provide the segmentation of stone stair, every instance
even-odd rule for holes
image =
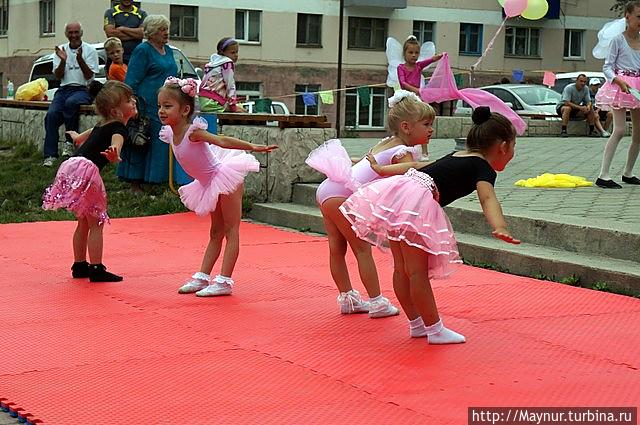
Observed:
[[[562,217],[544,220],[512,215],[507,217],[510,228],[522,241],[522,245],[511,245],[491,237],[490,229],[481,211],[448,206],[446,210],[456,234],[461,254],[466,261],[473,264],[496,265],[515,274],[548,278],[556,280],[575,276],[580,278],[580,285],[587,287],[597,285],[600,289],[607,288],[620,292],[640,294],[640,231],[636,233],[616,231],[595,227],[595,223],[578,225],[562,221]],[[255,203],[249,217],[257,221],[304,231],[324,233],[322,217],[315,201],[316,184],[295,184],[291,203]]]

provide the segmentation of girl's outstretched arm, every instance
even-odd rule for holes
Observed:
[[[511,236],[507,228],[507,224],[504,217],[499,201],[497,199],[493,185],[486,181],[479,181],[476,186],[477,194],[485,216],[488,222],[493,229],[492,235],[497,238],[509,243],[516,244],[520,244],[520,241]]]
[[[87,140],[93,129],[94,128],[91,128],[79,134],[75,131],[66,131],[65,134],[69,135],[73,141],[76,146],[81,146]]]
[[[389,165],[382,166],[377,163],[373,154],[367,154],[366,158],[370,163],[373,170],[379,175],[384,176],[400,175],[405,173],[411,168],[419,169],[433,162],[434,161],[413,161],[401,162]],[[405,155],[406,158],[410,158],[410,155]]]
[[[111,145],[104,151],[100,153],[107,158],[111,162],[121,162],[120,154],[124,141],[123,135],[117,134],[113,134],[111,141]]]
[[[204,130],[199,129],[192,132],[189,138],[191,142],[205,142],[210,144],[214,144],[223,148],[230,149],[235,149],[246,150],[254,152],[269,152],[277,148],[277,145],[259,145],[248,142],[232,137],[214,135]]]

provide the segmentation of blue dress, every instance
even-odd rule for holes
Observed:
[[[161,55],[150,43],[145,41],[138,45],[132,53],[127,72],[125,82],[141,100],[138,106],[140,114],[149,118],[151,123],[151,142],[147,148],[143,150],[131,148],[125,143],[121,155],[122,161],[118,164],[117,175],[122,179],[128,181],[137,181],[149,183],[163,183],[168,181],[169,174],[168,163],[168,145],[160,141],[159,134],[161,123],[158,117],[157,93],[167,77],[177,75],[177,67],[172,50],[168,45],[164,45],[165,54]],[[174,159],[173,178],[179,184],[186,184],[193,181]]]

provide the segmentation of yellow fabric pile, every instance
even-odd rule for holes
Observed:
[[[549,188],[569,188],[588,187],[593,186],[593,183],[588,181],[584,178],[579,176],[574,176],[567,174],[555,174],[545,173],[534,178],[525,179],[518,180],[515,184],[516,186],[532,188],[534,187]]]

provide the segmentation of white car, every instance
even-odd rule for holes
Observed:
[[[540,85],[518,84],[502,84],[483,87],[479,89],[492,93],[515,111],[518,115],[539,115],[546,116],[551,120],[559,119],[556,110],[556,106],[561,99],[561,95],[545,86]],[[454,115],[461,115],[470,116],[472,113],[472,108],[465,102],[458,100],[455,108]]]
[[[49,87],[46,94],[48,100],[52,100],[55,93],[60,85],[60,81],[53,75],[53,60],[54,52],[40,57],[34,61],[31,71],[29,81],[32,81],[39,78],[44,78],[48,81]],[[199,82],[203,71],[199,68],[195,68],[186,56],[182,52],[179,48],[171,46],[181,79],[190,77],[195,79]],[[99,71],[94,78],[98,81],[104,83],[106,80],[105,67],[107,56],[102,43],[91,44],[96,50],[98,54],[99,66]]]
[[[556,74],[556,80],[555,85],[551,88],[561,94],[566,86],[571,83],[575,82],[578,75],[582,74],[586,75],[588,83],[593,78],[598,78],[603,85],[606,80],[604,73],[600,72],[595,72],[588,71],[584,72],[575,72]]]
[[[271,114],[286,115],[290,115],[288,108],[285,103],[277,101],[272,101],[271,106]],[[255,101],[248,101],[239,103],[243,108],[247,110],[248,113],[255,113]]]

